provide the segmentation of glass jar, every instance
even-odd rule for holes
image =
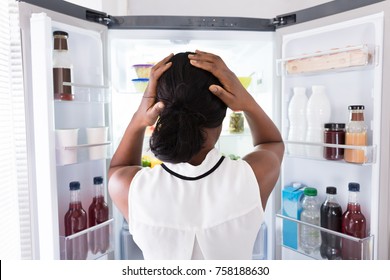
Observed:
[[[230,116],[229,129],[230,133],[243,133],[244,131],[244,116],[242,112],[233,111]]]
[[[329,144],[344,145],[345,143],[345,124],[343,123],[325,123],[324,126],[324,143]],[[340,160],[344,158],[344,150],[343,148],[333,147],[324,147],[323,155],[325,159],[332,160]]]
[[[364,120],[364,111],[365,107],[362,105],[352,105],[348,107],[349,111],[349,115],[350,115],[348,124],[347,124],[345,140],[346,145],[357,146],[366,146],[368,142],[367,137],[367,127]],[[367,161],[365,151],[360,149],[345,149],[344,160],[348,162],[357,163],[363,163]]]

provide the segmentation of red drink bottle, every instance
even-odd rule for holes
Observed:
[[[108,220],[109,210],[104,198],[104,194],[103,177],[94,177],[93,182],[94,182],[95,194],[92,202],[90,206],[88,211],[89,223],[89,227],[92,227],[102,223]],[[89,239],[90,246],[91,252],[95,254],[99,252],[104,254],[108,249],[110,244],[109,239],[109,224],[104,226],[90,232]]]
[[[361,208],[358,202],[357,197],[361,186],[357,183],[349,183],[349,197],[347,209],[343,215],[342,220],[342,233],[355,237],[359,238],[363,238],[367,237],[366,228],[366,220],[364,216],[361,212]],[[360,245],[360,243],[344,238],[342,245],[342,255],[343,259],[351,260],[355,260],[362,259],[362,251]]]
[[[87,227],[87,215],[85,211],[82,207],[82,204],[80,198],[80,183],[76,181],[69,184],[70,192],[70,199],[69,208],[64,218],[65,228],[65,236],[69,236],[78,232],[85,230]],[[87,234],[84,234],[68,240],[66,240],[66,259],[74,259],[78,260],[82,259],[86,259],[88,254],[88,247]]]

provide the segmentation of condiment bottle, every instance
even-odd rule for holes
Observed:
[[[343,123],[327,123],[325,124],[324,125],[324,143],[329,144],[345,145],[345,124]],[[324,158],[330,160],[340,160],[344,158],[344,150],[343,148],[333,147],[324,147]]]
[[[68,33],[63,31],[54,31],[53,34],[54,39],[53,62],[53,81],[54,95],[54,99],[59,100],[67,100],[69,101],[74,99],[74,96],[72,92],[72,87],[69,85],[64,85],[63,82],[72,83],[72,65],[68,48],[68,44],[67,40],[68,36]]]
[[[80,184],[77,180],[69,183],[70,195],[70,199],[69,208],[64,217],[65,229],[65,236],[69,236],[84,230],[87,229],[87,215],[84,209],[83,209],[80,197]],[[87,258],[88,250],[87,234],[82,234],[82,235],[66,240],[66,259],[74,259],[79,260]]]
[[[365,107],[362,105],[352,105],[348,108],[350,113],[349,122],[347,125],[346,134],[346,140],[345,138],[346,145],[359,146],[367,146],[367,127],[364,122],[364,111]],[[345,149],[344,154],[344,160],[348,162],[357,163],[362,163],[366,162],[366,158],[364,150],[352,149]]]

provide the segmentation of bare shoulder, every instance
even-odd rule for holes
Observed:
[[[128,220],[128,194],[130,189],[130,185],[132,181],[135,176],[141,169],[141,167],[135,166],[127,166],[123,167],[119,167],[114,170],[110,170],[110,175],[108,184],[108,188],[110,196],[114,203],[120,211],[124,217]]]
[[[263,208],[265,209],[266,203],[279,177],[280,172],[281,158],[278,154],[272,151],[265,149],[259,149],[261,150],[256,150],[250,153],[243,158],[251,167],[256,177],[259,186]]]

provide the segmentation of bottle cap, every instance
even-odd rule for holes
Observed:
[[[325,123],[324,126],[325,129],[334,130],[338,130],[345,129],[345,123]]]
[[[309,196],[316,196],[317,194],[317,190],[316,188],[308,187],[304,189],[304,195]]]
[[[69,186],[70,190],[79,190],[80,188],[80,183],[77,181],[72,181],[74,182],[70,182]]]
[[[352,182],[348,184],[348,187],[349,191],[354,192],[359,192],[360,190],[360,185],[361,184]]]
[[[53,36],[64,36],[68,37],[68,33],[64,31],[54,31],[53,34]]]
[[[100,176],[96,177],[93,178],[93,183],[96,185],[102,184],[103,182],[103,178]]]
[[[365,109],[364,105],[351,105],[347,107],[349,108],[347,109],[352,110],[363,110]]]
[[[337,188],[332,186],[328,186],[326,189],[326,193],[329,194],[337,194]]]

